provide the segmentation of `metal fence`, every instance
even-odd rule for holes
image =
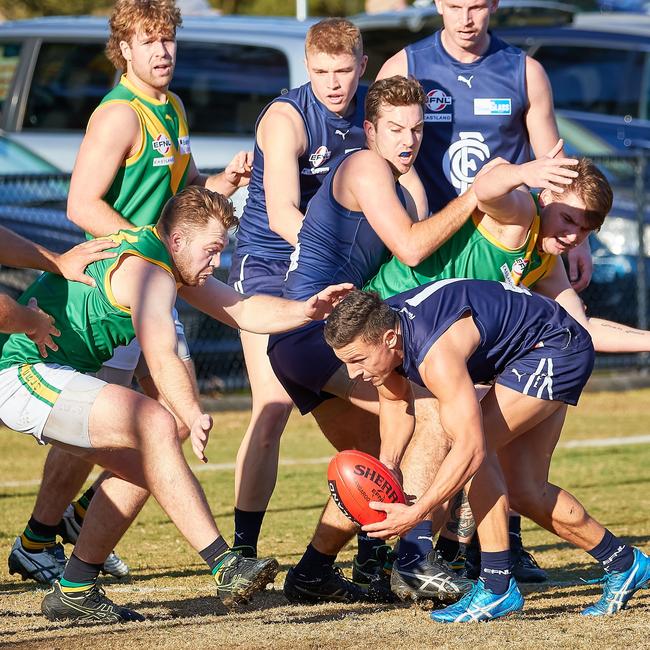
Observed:
[[[592,157],[609,177],[615,192],[615,206],[600,232],[590,237],[595,271],[591,284],[581,295],[589,316],[603,318],[646,329],[650,320],[648,293],[650,282],[650,211],[647,207],[647,189],[650,185],[648,158],[647,153],[639,152],[626,155]],[[83,233],[67,219],[65,210],[69,181],[69,174],[43,175],[0,176],[0,224],[34,241],[60,252],[82,240]],[[238,332],[217,322],[180,301],[179,308],[195,363],[201,391],[205,394],[230,391],[245,388],[248,384]],[[0,290],[16,296],[37,276],[36,272],[2,267],[0,271]],[[619,355],[601,355],[597,359],[597,367],[606,369],[649,368],[649,354]],[[222,281],[226,277],[230,261],[229,251],[222,256],[222,267],[215,273]]]

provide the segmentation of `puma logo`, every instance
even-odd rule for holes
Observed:
[[[337,134],[341,136],[342,140],[345,140],[345,138],[349,132],[349,129],[345,131],[344,131],[337,129],[336,131],[335,129],[335,134]]]
[[[462,75],[458,75],[457,80],[464,83],[471,89],[472,87],[471,83],[473,78],[474,78],[474,75],[472,75],[468,78]]]
[[[518,382],[520,382],[524,375],[524,373],[520,373],[519,371],[514,368],[512,368],[511,371],[517,376],[518,380]]]

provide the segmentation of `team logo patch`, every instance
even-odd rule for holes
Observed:
[[[523,258],[519,258],[514,261],[512,269],[513,275],[518,276],[522,276],[530,260]]]
[[[503,115],[507,116],[511,115],[511,98],[474,98],[474,114],[480,116],[499,116]]]
[[[458,141],[451,144],[443,158],[443,169],[447,178],[460,195],[465,192],[472,183],[479,169],[485,161],[490,158],[490,150],[481,132],[460,132]]]
[[[166,135],[161,133],[152,141],[152,146],[155,151],[161,155],[165,156],[170,150],[172,146],[172,143]]]
[[[424,122],[452,122],[452,114],[446,111],[452,107],[453,98],[440,89],[433,89],[427,93],[426,105],[426,109],[424,117]]]
[[[331,153],[325,145],[321,145],[316,151],[309,156],[309,161],[313,167],[319,167],[321,164],[329,159],[331,155]]]

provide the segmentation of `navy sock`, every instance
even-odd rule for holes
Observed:
[[[243,546],[249,546],[253,548],[256,556],[257,552],[257,545],[263,521],[266,511],[245,511],[235,508],[234,511],[235,527],[234,540],[234,546],[238,547]]]
[[[398,563],[399,567],[404,568],[425,558],[433,549],[431,522],[427,520],[418,524],[405,535],[400,538],[398,546]]]
[[[324,569],[331,568],[334,564],[337,555],[328,555],[320,552],[310,543],[302,557],[296,566],[294,570],[303,577],[309,579],[316,579],[322,577],[325,572]]]
[[[631,567],[634,560],[633,549],[606,529],[602,540],[595,548],[588,552],[593,558],[602,564],[605,572],[621,572],[626,571]]]
[[[495,552],[487,552],[481,551],[481,577],[484,580],[486,588],[496,594],[502,594],[506,592],[508,588],[511,576],[511,567],[510,554],[509,550]]]
[[[365,533],[361,532],[357,536],[358,551],[357,556],[357,561],[360,565],[371,559],[377,559],[376,550],[386,544],[384,540],[377,538],[368,537]]]
[[[461,544],[456,540],[451,540],[440,535],[439,534],[435,547],[436,550],[440,552],[443,558],[447,562],[453,562],[458,556],[461,551]]]
[[[206,562],[212,573],[214,573],[223,559],[224,554],[230,550],[223,537],[219,536],[211,544],[199,552],[202,559]]]
[[[89,586],[95,583],[98,577],[103,565],[102,563],[94,564],[85,562],[76,556],[73,552],[65,567],[63,578],[62,587],[85,586]]]

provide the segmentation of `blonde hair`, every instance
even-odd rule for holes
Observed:
[[[130,44],[132,39],[139,29],[148,34],[168,37],[175,39],[176,30],[182,23],[181,13],[174,0],[117,0],[109,21],[110,33],[106,48],[106,55],[117,70],[126,70],[127,65],[120,48],[120,42],[124,41]]]
[[[595,230],[601,227],[604,220],[611,209],[613,201],[613,192],[606,177],[590,159],[581,156],[577,165],[571,168],[579,174],[572,181],[570,185],[564,186],[564,192],[560,194],[552,193],[555,199],[559,201],[569,194],[575,194],[585,205],[585,218],[590,229]]]
[[[234,214],[233,204],[220,193],[211,191],[204,187],[193,185],[187,187],[169,199],[163,209],[157,224],[157,228],[161,234],[168,236],[176,229],[181,230],[184,235],[191,235],[207,226],[212,219],[217,219],[226,230],[236,226],[238,221]]]
[[[361,33],[358,27],[345,18],[327,18],[311,26],[308,31],[305,42],[305,54],[314,53],[324,53],[329,55],[350,54],[360,59],[363,55],[363,45]]]
[[[426,96],[421,84],[415,79],[398,75],[376,81],[369,87],[365,102],[365,118],[376,127],[382,106],[406,106],[417,104],[424,108]]]

